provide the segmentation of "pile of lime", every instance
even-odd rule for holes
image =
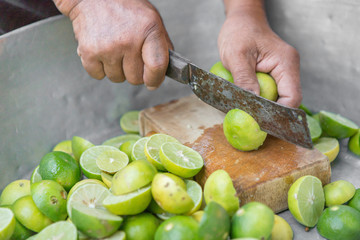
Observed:
[[[14,181],[7,185],[0,195],[0,239],[31,239],[35,240],[50,239],[157,239],[222,239],[246,237],[264,238],[281,233],[284,228],[277,226],[272,210],[263,204],[255,202],[246,204],[242,208],[232,181],[226,170],[218,170],[212,173],[202,188],[193,178],[203,168],[204,162],[200,154],[194,150],[182,144],[171,136],[160,133],[145,137],[139,136],[138,116],[139,112],[133,111],[121,117],[120,124],[126,134],[106,140],[99,146],[81,137],[75,136],[70,140],[66,140],[57,144],[52,151],[44,155],[39,164],[33,171],[30,180],[24,179]],[[284,225],[284,220],[278,224]]]
[[[323,187],[321,181],[314,176],[306,175],[296,180],[292,185],[288,193],[288,203],[289,209],[295,219],[303,225],[309,228],[317,226],[318,232],[324,237],[331,240],[344,239],[354,240],[359,239],[360,231],[360,189],[356,189],[350,182],[343,180],[339,180],[328,184]]]

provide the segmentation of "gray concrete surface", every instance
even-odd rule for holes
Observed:
[[[74,135],[79,135],[99,144],[106,139],[121,134],[118,122],[120,115],[131,109],[140,109],[190,94],[189,88],[174,81],[167,79],[159,89],[151,93],[141,86],[132,86],[126,83],[114,84],[107,80],[99,81],[90,78],[83,69],[76,53],[76,45],[69,20],[62,17],[55,17],[11,32],[0,37],[0,190],[11,181],[28,174],[38,163],[43,155],[57,143]],[[297,48],[301,56],[301,75],[304,99],[304,103],[313,110],[326,110],[339,113],[360,124],[360,82],[358,78],[360,70],[359,17],[360,3],[355,0],[291,0],[267,0],[266,5],[271,26],[284,39]],[[159,9],[177,51],[205,69],[209,69],[213,63],[219,60],[217,49],[217,35],[225,18],[222,2],[218,0],[180,1],[170,0],[166,1],[156,0],[152,1]],[[341,153],[332,165],[332,180],[345,179],[360,187],[360,158],[349,153],[346,146],[347,140],[343,140],[341,146]],[[303,227],[294,220],[287,210],[281,214],[291,225],[295,234],[295,239],[322,239],[315,229],[305,232]]]

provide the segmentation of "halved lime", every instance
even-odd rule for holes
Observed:
[[[311,110],[302,103],[301,103],[299,107],[299,109],[303,110],[307,115],[312,116],[313,116],[313,114]]]
[[[343,180],[339,180],[328,184],[324,186],[325,204],[328,207],[336,205],[340,205],[345,203],[349,201],[354,195],[356,190],[353,184],[347,181]]]
[[[124,240],[128,239],[126,237],[126,235],[124,231],[118,231],[116,232],[110,236],[102,239],[103,240]]]
[[[13,213],[10,209],[6,208],[0,208],[0,239],[5,240],[9,240],[13,233],[14,233],[15,227],[16,222],[15,217]]]
[[[311,138],[313,142],[319,139],[322,133],[322,130],[320,125],[319,122],[310,116],[308,115],[306,115],[307,120],[307,124],[310,131]]]
[[[125,142],[120,146],[119,150],[125,153],[126,153],[129,158],[129,161],[132,161],[131,156],[132,150],[134,145],[136,141],[137,140],[130,140]]]
[[[103,182],[104,183],[105,183],[108,188],[111,188],[113,176],[109,174],[102,171],[101,174],[101,178]]]
[[[144,151],[145,147],[145,143],[147,142],[148,138],[149,137],[143,137],[135,142],[132,149],[131,156],[132,161],[141,160],[147,160],[147,158]]]
[[[16,180],[8,184],[4,189],[1,194],[0,199],[0,205],[11,205],[18,199],[24,196],[30,195],[30,181],[28,180],[22,179],[20,180]]]
[[[122,195],[110,195],[104,199],[103,203],[104,207],[114,214],[119,215],[135,215],[140,213],[144,211],[148,206],[151,200],[151,186],[145,187],[130,193]]]
[[[314,143],[314,147],[320,151],[322,153],[327,156],[330,162],[334,161],[336,158],[340,150],[339,142],[336,138],[322,137],[321,137]]]
[[[126,218],[122,227],[125,232],[127,240],[150,240],[154,239],[154,236],[157,229],[160,224],[160,220],[153,215],[149,213],[142,213],[137,215]]]
[[[326,132],[329,136],[339,138],[346,138],[350,137],[356,133],[359,127],[353,122],[350,120],[338,114],[337,114],[330,112],[324,111],[320,111],[319,116],[322,129]]]
[[[228,239],[229,234],[230,230],[230,217],[224,208],[220,205],[212,201],[205,207],[204,212],[199,223],[199,235],[200,239],[215,240],[224,240]]]
[[[152,184],[152,195],[155,200],[160,207],[166,211],[170,213],[177,214],[183,214],[189,212],[194,206],[194,202],[186,191],[186,190],[181,187],[174,179],[162,173],[155,174]]]
[[[54,181],[50,180],[42,180],[42,181],[31,184],[31,195],[34,202],[38,208],[42,213],[53,221],[65,220],[67,216],[66,205],[67,193],[63,187],[58,183]]]
[[[153,198],[152,199],[147,209],[147,211],[152,213],[155,214],[162,214],[166,212],[166,211],[161,208],[156,202]]]
[[[13,233],[10,239],[11,240],[23,240],[27,239],[33,235],[34,235],[34,232],[28,229],[24,226],[15,218],[15,228]],[[12,209],[12,206],[8,205],[4,206],[3,207],[7,208]],[[0,239],[2,239],[1,236]],[[1,222],[0,225],[1,227]]]
[[[113,195],[119,195],[129,193],[139,189],[151,183],[154,177],[157,172],[156,168],[150,163],[146,160],[139,160],[132,162],[128,165],[115,174],[112,180],[111,188]]]
[[[202,205],[203,195],[202,189],[200,185],[195,181],[191,180],[184,180],[186,184],[186,190],[189,196],[190,196],[194,203],[194,207],[187,213],[187,215],[191,215],[200,209],[201,205]]]
[[[107,140],[102,143],[102,145],[106,145],[111,146],[118,148],[125,142],[132,140],[134,140],[136,141],[141,138],[141,136],[136,134],[125,134]]]
[[[204,216],[204,212],[203,210],[200,210],[195,212],[191,215],[197,222],[201,223],[199,222],[201,221],[203,214]]]
[[[91,237],[98,238],[102,238],[107,237],[115,233],[118,229],[123,221],[123,219],[119,216],[117,216],[109,212],[105,209],[91,208],[79,203],[74,203],[72,206],[71,217],[72,221],[77,228],[79,230],[87,235]]]
[[[77,240],[77,230],[73,223],[66,221],[61,221],[54,223],[45,228],[39,233],[36,235],[35,240],[47,240],[51,239],[54,240],[56,239]]]
[[[151,136],[150,136],[145,144],[145,149],[144,147],[145,154],[149,162],[150,162],[159,170],[164,171],[166,170],[160,160],[159,153],[161,145],[168,142],[174,142],[179,143],[179,141],[173,137],[165,134],[155,134]]]
[[[75,184],[71,189],[68,194],[68,199],[76,189],[85,184],[97,184],[101,185],[105,187],[107,187],[107,185],[103,182],[99,180],[95,179],[84,179],[80,181]]]
[[[163,166],[170,172],[184,178],[194,177],[202,168],[204,164],[204,162],[200,154],[196,151],[188,147],[176,142],[168,142],[161,145],[159,153],[160,160]]]
[[[96,154],[96,164],[99,168],[101,170],[107,173],[112,174],[116,173],[127,165],[129,161],[127,154],[113,147],[109,146],[97,146],[99,147],[92,148],[92,150],[95,157]],[[96,153],[95,151],[94,149],[96,149]]]
[[[72,147],[72,140],[65,140],[59,143],[54,147],[52,151],[61,151],[73,156]]]
[[[43,180],[40,174],[39,169],[39,164],[33,171],[31,176],[30,181],[31,184]]]
[[[349,150],[355,154],[360,156],[360,129],[359,129],[356,134],[351,137],[349,141],[348,146]]]
[[[82,184],[84,185],[80,186],[75,190],[73,192],[68,198],[67,203],[67,209],[68,215],[71,219],[71,209],[73,204],[75,203],[79,203],[85,205],[86,207],[93,208],[104,208],[102,203],[105,198],[110,195],[110,194],[109,190],[105,187],[99,184]]]
[[[292,240],[293,238],[293,231],[291,227],[285,219],[277,215],[275,215],[274,218],[274,224],[271,235],[271,240]]]
[[[231,216],[239,209],[240,201],[237,196],[237,194],[232,181],[229,175],[226,171],[220,169],[213,172],[208,178],[205,183],[204,188],[204,196],[206,204],[208,204],[212,201],[214,201],[221,205],[228,213]]]
[[[198,224],[192,217],[188,216],[173,216],[162,223],[158,228],[155,234],[155,240],[168,240],[170,239],[175,240],[179,240],[198,239],[198,228],[199,228]]]
[[[99,163],[102,163],[105,167],[106,163],[108,163],[112,161],[117,163],[116,169],[117,168],[126,166],[128,162],[128,158],[125,153],[122,152],[118,149],[114,147],[110,146],[105,146],[101,145],[99,146],[95,146],[88,149],[83,153],[80,159],[80,165],[83,172],[86,177],[101,180],[101,170],[97,164],[99,158]],[[120,159],[116,160],[113,159]]]
[[[324,208],[325,201],[324,194],[321,181],[317,178],[313,176],[307,175],[296,180],[289,190],[288,195],[288,206],[290,211],[296,220],[300,223],[308,227],[314,227],[316,224]]]
[[[129,133],[139,133],[139,111],[130,111],[124,114],[123,114],[120,120],[120,126],[124,132]]]
[[[14,213],[17,220],[23,225],[27,228],[35,232],[39,232],[46,227],[53,223],[51,220],[42,213],[40,211],[35,204],[31,196],[30,195],[21,198],[16,201],[12,207],[12,209]]]
[[[81,156],[84,151],[91,147],[95,146],[94,144],[87,140],[83,138],[76,136],[75,135],[72,139],[72,150],[75,160],[77,160],[79,162]]]

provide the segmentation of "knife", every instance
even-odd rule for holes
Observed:
[[[241,88],[232,83],[221,78],[198,67],[182,56],[171,50],[169,52],[169,65],[166,74],[169,77],[183,84],[189,85],[196,96],[206,103],[219,110],[225,113],[235,108],[241,109],[251,115],[258,123],[262,130],[274,136],[294,144],[310,149],[313,147],[310,134],[307,123],[305,111],[299,109],[287,107],[266,99]]]

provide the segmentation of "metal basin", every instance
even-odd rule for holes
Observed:
[[[168,79],[164,83],[161,88],[153,92],[149,92],[142,86],[132,86],[126,83],[114,84],[107,80],[99,81],[91,79],[83,69],[76,53],[76,46],[70,22],[65,17],[54,17],[11,32],[0,37],[0,190],[11,181],[28,175],[44,155],[58,142],[76,135],[86,138],[97,144],[109,138],[121,134],[118,122],[120,115],[129,110],[148,107],[190,94],[188,87]],[[339,1],[309,0],[271,0],[266,1],[270,24],[277,33],[299,50],[301,57],[301,70],[304,104],[314,110],[326,110],[339,113],[360,124],[360,80],[360,47],[358,43],[360,34],[357,28],[360,24],[358,14],[360,3],[354,0]],[[165,1],[155,0],[154,3],[160,11],[177,51],[198,65],[207,69],[219,59],[217,49],[217,35],[225,17],[221,1],[214,0],[200,1]],[[341,153],[332,165],[332,180],[344,179],[353,183],[356,187],[360,187],[360,159],[349,153],[346,146],[347,140],[341,142]],[[306,233],[303,227],[294,220],[288,211],[280,214],[292,225],[296,239],[322,239],[314,228]]]

